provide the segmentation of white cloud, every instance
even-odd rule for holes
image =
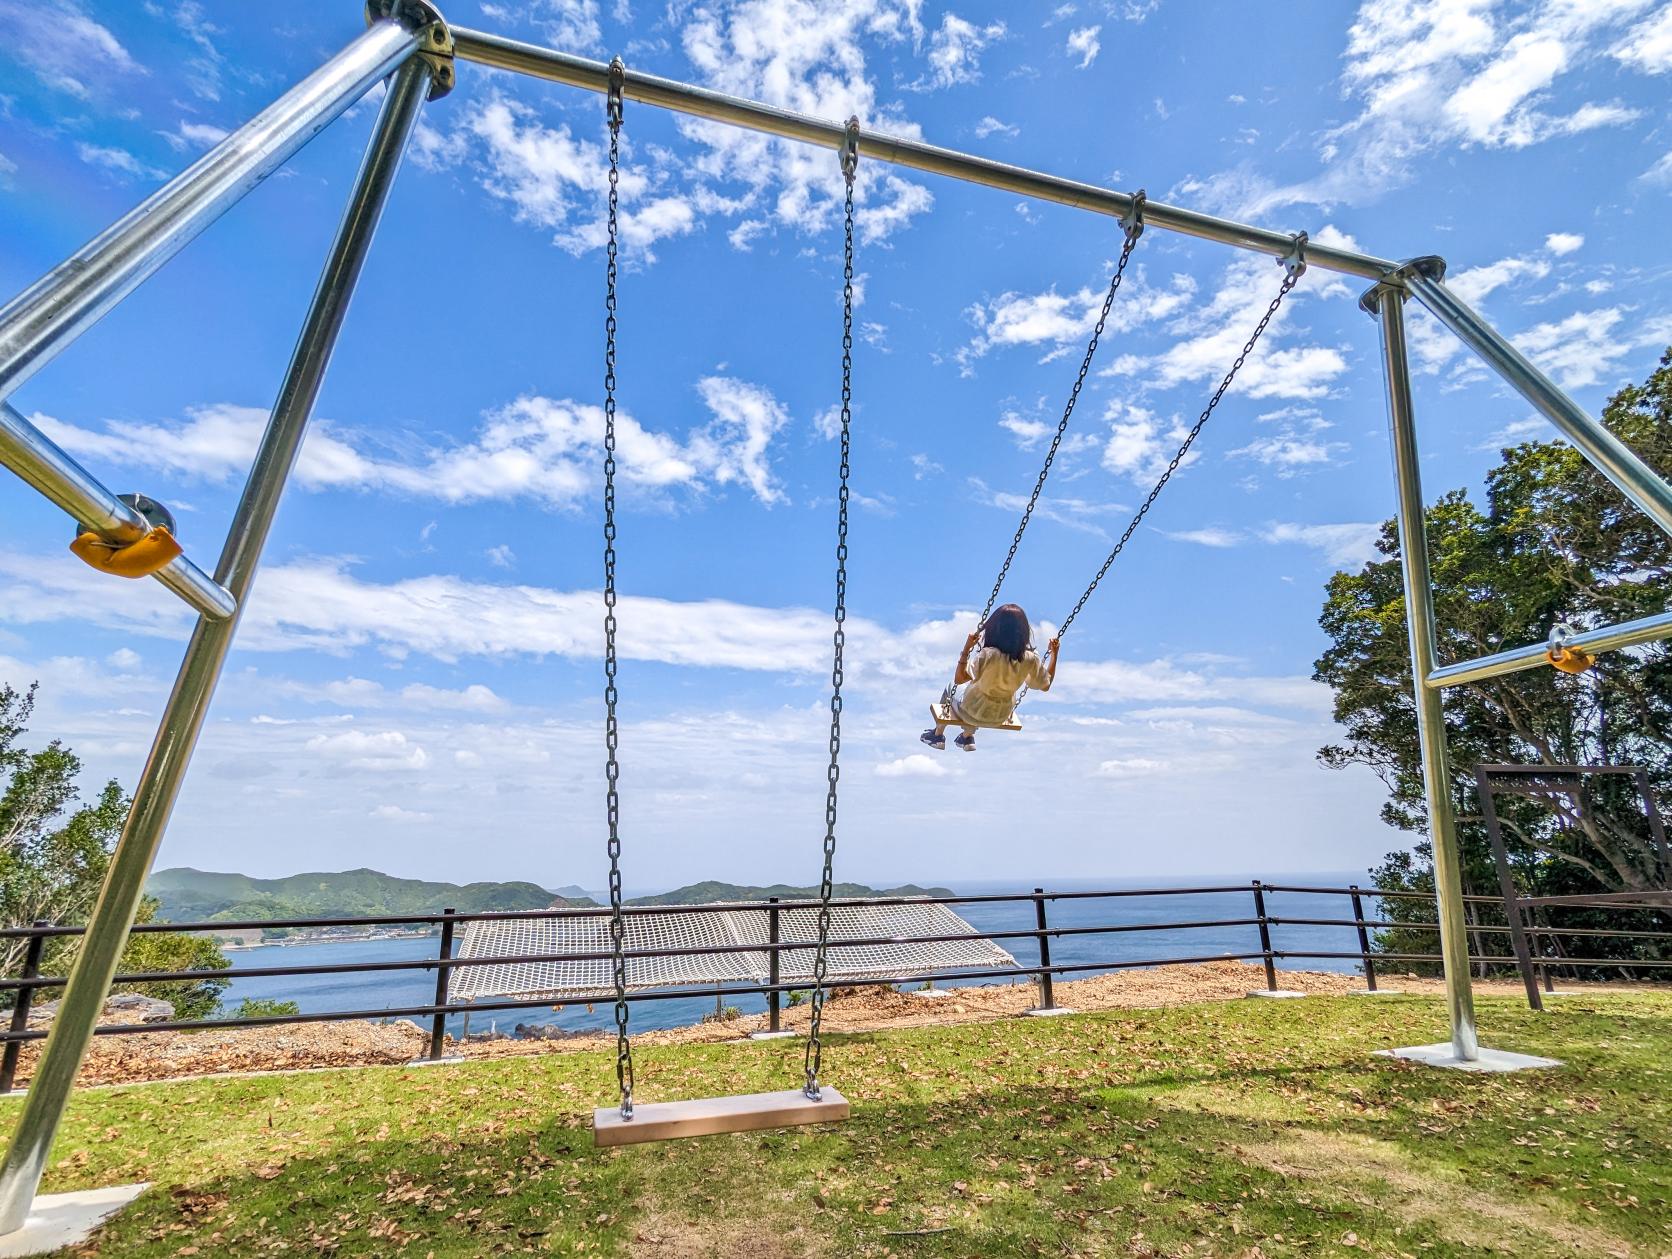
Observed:
[[[1219,549],[1235,547],[1243,541],[1243,535],[1237,531],[1212,526],[1192,530],[1172,531],[1162,530],[1163,535],[1171,539]]]
[[[1094,772],[1096,777],[1121,779],[1134,778],[1146,778],[1165,773],[1172,768],[1168,762],[1146,757],[1128,757],[1102,761]]]
[[[491,564],[496,568],[509,569],[515,567],[516,561],[515,553],[509,545],[501,544],[487,549],[485,554]]]
[[[121,672],[130,673],[136,670],[142,663],[141,657],[130,648],[123,647],[115,650],[106,657],[107,663]]]
[[[471,442],[434,447],[418,459],[404,461],[361,452],[354,435],[318,420],[311,426],[295,472],[298,482],[307,488],[376,490],[450,503],[529,498],[555,508],[569,507],[591,495],[602,453],[604,411],[595,405],[534,395],[521,397],[489,413]],[[625,484],[653,494],[680,486],[696,490],[741,482],[764,504],[783,500],[770,467],[770,443],[788,421],[788,413],[766,388],[729,377],[711,376],[698,381],[697,391],[712,417],[680,438],[647,428],[624,411],[617,415],[618,472]],[[157,468],[188,480],[225,481],[247,470],[268,417],[264,409],[221,404],[190,409],[181,424],[112,424],[102,433],[38,414],[31,418],[50,438],[76,455]]]
[[[1070,31],[1067,39],[1066,50],[1070,56],[1079,58],[1078,68],[1083,69],[1089,68],[1099,54],[1101,47],[1099,36],[1101,28],[1098,24]]]
[[[874,771],[880,777],[914,777],[923,778],[946,777],[951,772],[942,761],[921,753],[913,753],[898,759],[878,764]]]
[[[1275,523],[1265,532],[1264,540],[1271,543],[1294,543],[1317,549],[1329,563],[1355,568],[1379,556],[1375,545],[1380,536],[1381,526],[1375,522],[1304,525],[1292,523]]]
[[[1325,441],[1288,432],[1280,435],[1256,438],[1253,442],[1228,452],[1227,458],[1247,458],[1267,467],[1276,469],[1280,477],[1290,476],[1306,466],[1331,463],[1334,454],[1348,448],[1344,443]]]
[[[71,0],[0,0],[0,26],[6,30],[9,53],[28,66],[45,85],[85,100],[112,76],[146,73],[107,27],[84,14]]]
[[[1166,390],[1193,383],[1204,385],[1220,380],[1242,349],[1281,281],[1281,272],[1266,258],[1242,255],[1226,265],[1218,286],[1202,303],[1181,313],[1169,326],[1180,338],[1158,355],[1120,354],[1098,374],[1138,378],[1145,389]],[[1311,344],[1285,345],[1294,306],[1320,291],[1297,288],[1269,324],[1260,346],[1250,355],[1230,391],[1257,399],[1270,397],[1302,399],[1324,397],[1349,367],[1344,353],[1337,347]],[[1332,242],[1349,239],[1328,227],[1317,232],[1318,239]]]
[[[340,733],[315,735],[307,741],[306,748],[322,760],[347,770],[396,771],[414,771],[423,769],[429,762],[429,755],[422,746],[412,742],[400,731],[384,731],[371,733],[356,729]]]
[[[1026,294],[1010,291],[972,305],[965,313],[978,330],[977,335],[954,355],[964,375],[972,374],[974,361],[997,348],[1050,346],[1049,358],[1084,344],[1094,327],[1107,293],[1107,285],[1100,288],[1083,287],[1070,294],[1060,294],[1054,286],[1042,292]],[[1197,290],[1191,276],[1175,272],[1164,286],[1150,285],[1145,267],[1139,265],[1130,269],[1110,311],[1106,330],[1117,334],[1173,317],[1188,307]]]
[[[694,10],[681,35],[684,50],[703,85],[818,118],[860,117],[866,126],[915,139],[921,131],[893,106],[880,105],[864,59],[866,43],[899,44],[922,39],[917,0],[723,0]],[[732,243],[741,245],[771,226],[811,235],[828,229],[839,217],[844,191],[838,163],[830,151],[708,121],[681,118],[680,130],[707,150],[693,165],[696,177],[728,188],[722,209],[743,219]],[[855,192],[858,233],[866,243],[885,239],[929,209],[933,198],[925,186],[913,183],[881,164],[861,162]]]
[[[1672,319],[1635,320],[1623,327],[1629,312],[1623,307],[1616,306],[1578,312],[1558,321],[1540,323],[1511,337],[1516,346],[1567,389],[1583,388],[1612,380],[1617,365],[1635,351],[1644,348],[1663,349],[1672,333]]]
[[[392,804],[382,804],[371,809],[368,814],[372,819],[402,823],[419,823],[432,821],[435,817],[432,813],[408,809]]]
[[[1672,6],[1661,5],[1652,16],[1634,28],[1611,50],[1611,54],[1620,61],[1643,73],[1658,75],[1672,69]]]
[[[912,86],[919,88],[939,88],[977,82],[981,79],[980,60],[982,51],[991,43],[1004,37],[1007,33],[1004,21],[995,21],[984,26],[978,26],[949,11],[943,14],[941,25],[930,35],[927,73]]]
[[[177,152],[184,152],[190,149],[207,149],[225,139],[229,133],[225,128],[203,123],[195,123],[182,118],[174,130],[157,133]]]
[[[1014,137],[1020,134],[1020,128],[1014,125],[1007,124],[989,114],[981,118],[974,127],[974,132],[977,138],[984,139],[996,134]]]
[[[563,51],[584,52],[597,46],[602,39],[598,0],[529,0],[524,9],[522,16],[536,25],[553,45]]]
[[[1599,56],[1616,39],[1620,25],[1644,10],[1649,0],[1542,0],[1515,11],[1490,0],[1363,0],[1348,35],[1340,86],[1358,112],[1345,123],[1323,134],[1319,148],[1322,170],[1312,178],[1276,187],[1246,167],[1194,183],[1195,190],[1221,209],[1257,219],[1290,204],[1364,204],[1411,180],[1420,157],[1434,149],[1518,149],[1601,127],[1622,125],[1639,118],[1639,111],[1614,101],[1585,101],[1566,113],[1552,112],[1549,103],[1559,83]]]
[[[155,181],[166,177],[167,171],[144,162],[133,154],[119,147],[94,145],[86,142],[77,142],[76,151],[82,162],[109,170],[126,177]]]
[[[1104,418],[1110,422],[1109,434],[1102,453],[1102,464],[1109,472],[1126,477],[1138,485],[1147,485],[1155,481],[1188,431],[1175,420],[1164,427],[1161,419],[1143,406],[1113,398],[1107,405]],[[1195,463],[1200,456],[1193,449],[1181,460],[1181,469]]]
[[[1664,185],[1672,184],[1672,149],[1663,155],[1638,178],[1647,182]]]

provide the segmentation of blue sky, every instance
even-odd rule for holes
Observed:
[[[1056,692],[1029,700],[1022,735],[983,735],[978,755],[928,754],[915,737],[992,580],[1120,246],[1112,220],[868,163],[860,176],[850,671],[838,875],[866,880],[1087,877],[1359,868],[1402,840],[1380,826],[1374,777],[1323,770],[1312,753],[1332,736],[1327,692],[1309,681],[1324,581],[1362,559],[1393,502],[1374,325],[1355,309],[1358,282],[1308,273],[1181,472],[1070,635]],[[602,865],[598,476],[601,390],[603,111],[599,97],[461,64],[458,91],[429,107],[366,271],[160,862],[269,874],[364,865],[417,876],[598,883]],[[460,3],[449,18],[731,91],[1225,214],[1391,256],[1443,253],[1459,290],[1589,407],[1648,370],[1672,338],[1667,212],[1672,191],[1672,7],[1630,0],[1296,3],[1279,22],[1243,4],[1079,0],[1059,7],[886,0]],[[839,180],[833,155],[628,104],[621,340],[624,831],[630,885],[815,878],[822,816],[840,314]],[[175,508],[188,549],[210,568],[375,112],[369,102],[331,128],[13,399],[116,490],[143,490]],[[0,0],[13,54],[0,69],[0,292],[21,290],[357,33],[358,5]],[[1062,457],[1006,590],[1042,622],[1062,618],[1282,278],[1272,261],[1153,231],[1143,237]],[[63,518],[9,477],[0,483],[0,678],[43,683],[36,735],[66,738],[97,774],[135,781],[189,623],[156,583],[118,583],[75,564]],[[1412,316],[1427,490],[1477,484],[1500,444],[1546,430],[1426,318]]]

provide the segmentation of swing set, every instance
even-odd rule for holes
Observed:
[[[52,1030],[0,1170],[0,1235],[23,1227],[193,750],[370,244],[423,105],[453,90],[458,62],[471,62],[605,95],[610,139],[606,300],[604,491],[606,794],[619,1105],[595,1115],[599,1145],[840,1119],[847,1101],[819,1079],[840,762],[851,410],[854,184],[861,157],[1114,217],[1125,234],[1119,262],[1056,431],[979,621],[990,616],[1048,478],[1139,235],[1153,227],[1264,254],[1285,267],[1281,287],[1165,470],[1058,629],[1066,634],[1190,450],[1282,303],[1309,265],[1369,281],[1359,306],[1378,322],[1395,477],[1398,529],[1451,1032],[1450,1043],[1393,1052],[1447,1065],[1508,1068],[1516,1057],[1480,1047],[1475,1025],[1454,816],[1450,810],[1442,689],[1548,664],[1571,673],[1599,654],[1672,637],[1672,611],[1612,626],[1554,629],[1549,642],[1515,646],[1475,660],[1439,663],[1403,311],[1413,298],[1552,423],[1632,503],[1672,535],[1672,488],[1444,285],[1445,261],[1429,256],[1398,262],[1036,171],[862,128],[857,118],[841,124],[480,31],[450,26],[428,0],[368,0],[364,33],[69,259],[0,308],[0,461],[77,522],[75,554],[115,576],[156,578],[199,613]],[[837,151],[845,184],[840,452],[828,773],[811,1015],[800,1089],[744,1097],[634,1106],[621,903],[615,577],[615,340],[619,138],[626,99]],[[116,496],[9,404],[13,393],[307,142],[383,80],[388,90],[214,573],[209,576],[184,554],[165,510],[139,496]]]

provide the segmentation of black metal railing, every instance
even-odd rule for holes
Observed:
[[[1438,933],[1438,923],[1369,915],[1364,903],[1434,900],[1423,893],[1361,888],[1255,882],[1185,887],[899,897],[835,899],[832,905],[1015,905],[1023,915],[1031,906],[1033,925],[907,936],[878,936],[834,941],[835,947],[1034,940],[1038,964],[941,971],[929,976],[937,981],[1031,980],[1039,985],[1039,1009],[1056,1009],[1056,977],[1228,960],[1259,961],[1268,991],[1278,990],[1277,961],[1357,961],[1369,992],[1378,990],[1377,963],[1438,964],[1440,953],[1377,949],[1371,931]],[[551,1007],[551,997],[450,1000],[451,975],[474,966],[609,961],[609,950],[459,958],[454,949],[460,923],[605,917],[605,907],[564,907],[541,910],[460,913],[450,908],[430,914],[192,923],[151,923],[133,927],[134,933],[424,927],[440,934],[434,957],[301,965],[138,972],[117,975],[115,987],[208,980],[434,971],[434,1000],[417,1005],[100,1026],[96,1032],[107,1035],[400,1017],[429,1020],[429,1059],[442,1057],[448,1016]],[[780,1031],[784,994],[807,988],[807,980],[784,981],[779,962],[785,950],[810,948],[812,941],[782,938],[782,913],[796,904],[772,899],[764,902],[626,907],[625,914],[665,916],[726,910],[766,914],[766,942],[627,950],[628,960],[741,953],[768,954],[768,981],[676,987],[628,993],[629,1002],[753,995],[765,998],[769,1030]],[[64,986],[65,976],[40,972],[47,941],[82,934],[82,928],[42,923],[0,931],[0,939],[27,941],[18,974],[0,980],[0,991],[13,993],[12,1018],[0,1038],[0,1093],[11,1090],[21,1044],[47,1034],[27,1025],[38,992]],[[1251,896],[1250,916],[1052,926],[1048,909],[1054,903],[1233,894]],[[1253,929],[1250,949],[1139,958],[1053,960],[1051,942],[1079,938],[1211,929]],[[1612,938],[1672,940],[1672,931],[1527,924],[1524,932],[1535,941]],[[1350,918],[1273,913],[1267,895],[1343,898],[1352,906]],[[1349,950],[1281,947],[1283,927],[1351,929],[1357,948]],[[1576,969],[1603,967],[1660,972],[1672,965],[1672,955],[1661,959],[1561,956],[1548,963]],[[887,986],[923,980],[921,974],[840,978],[842,987]],[[1582,898],[1584,908],[1608,907],[1641,913],[1644,907],[1605,897]],[[1499,967],[1519,964],[1517,955],[1473,952],[1470,960]],[[1475,922],[1470,933],[1507,934],[1510,925]],[[1506,909],[1500,897],[1468,896],[1470,906]]]

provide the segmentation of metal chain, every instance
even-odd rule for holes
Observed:
[[[1297,238],[1295,262],[1286,264],[1287,270],[1283,283],[1235,360],[1158,480],[1093,578],[1057,631],[1058,640],[1065,635],[1179,466],[1251,353],[1285,298],[1295,286],[1305,269],[1303,250],[1306,237],[1302,232]]]
[[[620,865],[618,731],[617,705],[615,472],[616,468],[616,366],[619,140],[623,119],[624,65],[618,57],[611,64],[607,104],[609,133],[604,402],[604,574],[606,797],[608,833],[610,925],[617,1039],[617,1071],[622,1119],[632,1119],[634,1072],[628,1029],[629,1023]]]
[[[1132,210],[1124,220],[1124,241],[1120,256],[1065,407],[1006,555],[978,621],[977,634],[984,627],[994,607],[1035,509],[1082,391],[1130,257],[1144,226],[1142,215],[1146,194],[1140,189],[1133,198]]]
[[[858,157],[859,120],[853,116],[849,121],[840,163],[845,184],[843,324],[841,374],[840,450],[832,679],[825,830],[809,1030],[804,1059],[804,1094],[812,1101],[820,1100],[821,1033],[824,1002],[837,817],[846,605],[846,568],[848,556],[849,482],[850,478],[854,267],[854,188]]]

